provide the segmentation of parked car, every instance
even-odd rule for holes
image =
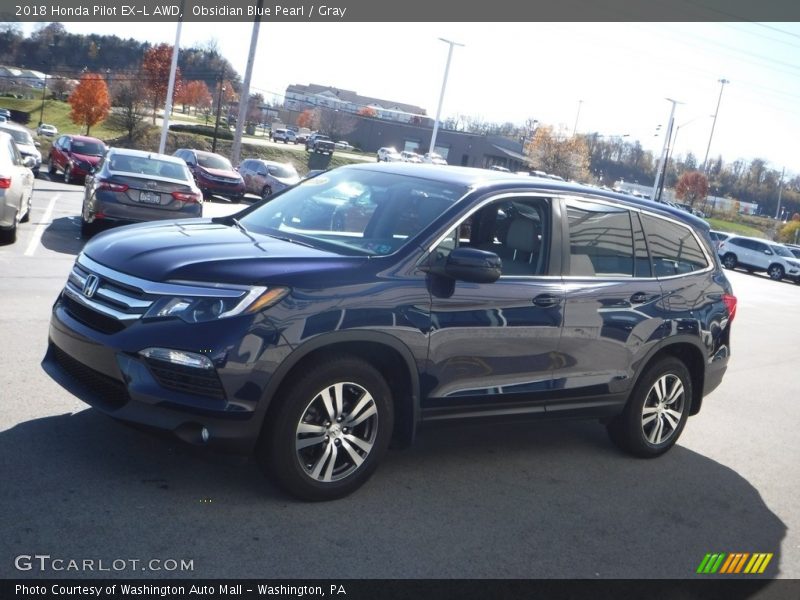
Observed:
[[[85,178],[97,164],[106,151],[106,146],[101,140],[92,137],[76,135],[63,135],[52,145],[49,156],[49,174],[55,178],[59,170],[63,173],[64,183],[71,183],[77,179]]]
[[[111,148],[97,166],[93,173],[87,176],[82,207],[81,234],[85,237],[91,237],[104,224],[120,224],[201,216],[203,197],[184,161],[173,156],[128,149]]]
[[[281,163],[259,159],[246,159],[239,165],[238,170],[244,179],[245,191],[266,198],[299,182],[300,178],[294,166],[288,163]]]
[[[335,143],[335,148],[337,149],[348,150],[352,150],[353,146],[346,141],[345,140],[341,140],[336,142]]]
[[[510,173],[509,169],[503,166],[499,165],[493,165],[489,167],[490,170],[494,170],[496,171]]]
[[[800,284],[800,261],[786,248],[781,245],[759,239],[739,236],[733,236],[722,242],[717,251],[721,257],[723,265],[729,269],[741,268],[751,272],[766,272],[771,279],[779,281],[786,277]]]
[[[296,143],[296,135],[294,131],[287,129],[278,128],[272,131],[272,140],[275,142],[282,142],[286,144],[290,143]]]
[[[311,133],[311,131],[306,128],[300,128],[295,134],[294,142],[297,144],[305,144],[308,138]]]
[[[423,162],[432,164],[441,165],[448,165],[447,161],[440,155],[436,153],[426,153],[423,157]]]
[[[800,246],[792,244],[786,244],[787,249],[792,253],[794,257],[800,259]]]
[[[716,250],[718,250],[722,243],[734,235],[726,232],[711,230],[709,232],[712,242],[714,242]]]
[[[317,133],[313,133],[307,137],[305,145],[306,151],[317,153],[326,153],[332,156],[335,149],[335,144],[328,135]]]
[[[240,202],[245,192],[245,188],[243,178],[233,167],[228,159],[218,154],[192,149],[177,149],[174,155],[185,162],[204,196],[210,196],[215,195],[225,197],[235,203]]]
[[[10,121],[11,119],[11,113],[9,109],[4,108],[0,108],[0,117],[4,117],[6,120]]]
[[[393,147],[382,147],[377,151],[376,156],[377,162],[403,162],[403,158],[401,154]]]
[[[34,160],[31,169],[35,177],[39,175],[42,159],[41,153],[39,149],[39,142],[34,140],[29,130],[25,127],[12,122],[0,123],[0,131],[7,133],[11,136],[23,158],[30,157]]]
[[[9,122],[9,119],[6,117],[2,115],[0,115],[0,124],[7,123]]]
[[[13,243],[16,239],[17,227],[19,223],[28,221],[30,217],[33,189],[34,177],[31,169],[35,160],[31,157],[23,157],[11,136],[4,131],[0,131],[0,243]]]
[[[737,302],[714,254],[706,223],[682,211],[569,183],[555,193],[546,181],[520,178],[509,188],[509,175],[480,169],[456,168],[436,171],[424,165],[400,164],[341,166],[232,216],[135,226],[96,237],[85,246],[52,310],[46,371],[77,377],[73,389],[83,400],[118,419],[166,430],[187,442],[249,453],[289,492],[309,500],[335,499],[354,491],[372,475],[392,439],[410,444],[420,423],[455,419],[577,416],[603,420],[614,443],[635,456],[653,458],[671,449],[691,416],[701,410],[704,396],[719,386],[729,361],[731,329]],[[340,231],[334,219],[318,219],[318,207],[335,199],[360,215]]]
[[[410,151],[402,151],[400,154],[403,161],[413,163],[422,163],[422,157],[414,152]]]
[[[37,129],[37,135],[42,136],[50,137],[54,137],[58,134],[58,130],[54,125],[46,124],[40,124]]]

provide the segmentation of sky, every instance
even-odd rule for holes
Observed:
[[[583,133],[597,132],[605,136],[626,135],[660,155],[664,140],[671,107],[667,97],[681,102],[675,111],[675,157],[692,151],[700,162],[705,156],[718,99],[719,110],[708,159],[722,155],[724,160],[763,158],[773,168],[800,174],[800,155],[796,150],[800,136],[800,23],[273,23],[262,21],[250,92],[282,95],[288,85],[314,83],[352,90],[359,94],[421,106],[434,117],[441,89],[448,47],[439,37],[465,44],[454,49],[441,116],[474,115],[489,121],[522,123],[529,118],[548,124]],[[180,46],[189,48],[215,39],[221,53],[244,75],[252,28],[252,23],[210,23],[183,23]],[[68,32],[112,34],[157,43],[175,41],[175,23],[64,23]],[[307,42],[315,39],[330,39],[330,46]],[[720,96],[720,78],[730,80]]]

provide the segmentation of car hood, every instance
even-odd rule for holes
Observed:
[[[300,181],[300,177],[298,176],[284,177],[272,176],[272,178],[284,185],[288,186],[296,184]]]
[[[241,177],[240,173],[236,171],[224,169],[209,168],[201,166],[197,168],[202,172],[206,172],[213,176],[229,178],[234,179],[240,179]]]
[[[192,219],[145,223],[118,228],[96,236],[84,248],[84,254],[102,265],[142,279],[161,282],[181,280],[186,281],[242,284],[289,283],[298,276],[310,281],[309,274],[345,268],[367,260],[361,257],[347,257],[253,232],[245,232],[236,227],[206,219]]]
[[[21,153],[26,154],[32,155],[41,158],[41,153],[39,149],[33,144],[24,144],[16,143],[18,148]]]
[[[93,166],[97,165],[101,158],[100,156],[90,155],[83,154],[75,152],[70,152],[70,156],[75,159],[86,162]]]

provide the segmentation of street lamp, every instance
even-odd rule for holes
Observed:
[[[581,105],[582,107],[583,100],[579,100],[578,103],[578,107],[574,126],[573,131],[572,137],[575,137],[577,129],[578,122],[581,110]]]
[[[442,38],[438,39],[448,44],[449,44],[448,54],[438,106],[431,138],[429,152],[431,153],[435,152],[435,144],[438,131],[440,117],[449,71],[452,54],[454,46],[465,46],[463,44]]]
[[[707,169],[707,162],[711,144],[713,137],[714,132],[721,99],[722,93],[726,84],[730,83],[730,81],[724,78],[722,78],[717,81],[721,84],[718,100],[715,112],[706,152],[705,157],[703,163],[703,173],[706,173]]]
[[[655,180],[651,197],[653,200],[657,200],[657,195],[661,178],[661,171],[664,165],[665,156],[671,135],[674,122],[674,115],[677,104],[681,104],[683,103],[669,98],[666,98],[672,105],[666,133],[663,144],[660,159],[656,173]]]

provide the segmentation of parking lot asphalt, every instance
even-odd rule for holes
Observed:
[[[192,572],[128,569],[99,574],[105,577],[476,578],[691,578],[707,552],[771,552],[776,554],[763,577],[800,578],[800,503],[797,349],[800,338],[800,286],[740,272],[727,272],[740,303],[733,326],[732,361],[722,385],[705,400],[701,414],[691,418],[677,447],[657,460],[641,460],[622,455],[609,443],[602,425],[581,421],[511,423],[498,426],[463,424],[423,429],[412,449],[392,451],[368,484],[351,497],[323,504],[301,503],[286,496],[264,478],[251,460],[211,453],[130,428],[88,408],[47,376],[39,365],[46,350],[49,310],[80,250],[79,215],[82,188],[37,179],[31,222],[20,226],[17,243],[0,248],[0,340],[6,352],[0,376],[0,577],[90,577],[99,573],[17,571],[15,556],[40,553],[68,560],[192,560]],[[205,204],[205,214],[220,215],[239,209],[221,200]]]

